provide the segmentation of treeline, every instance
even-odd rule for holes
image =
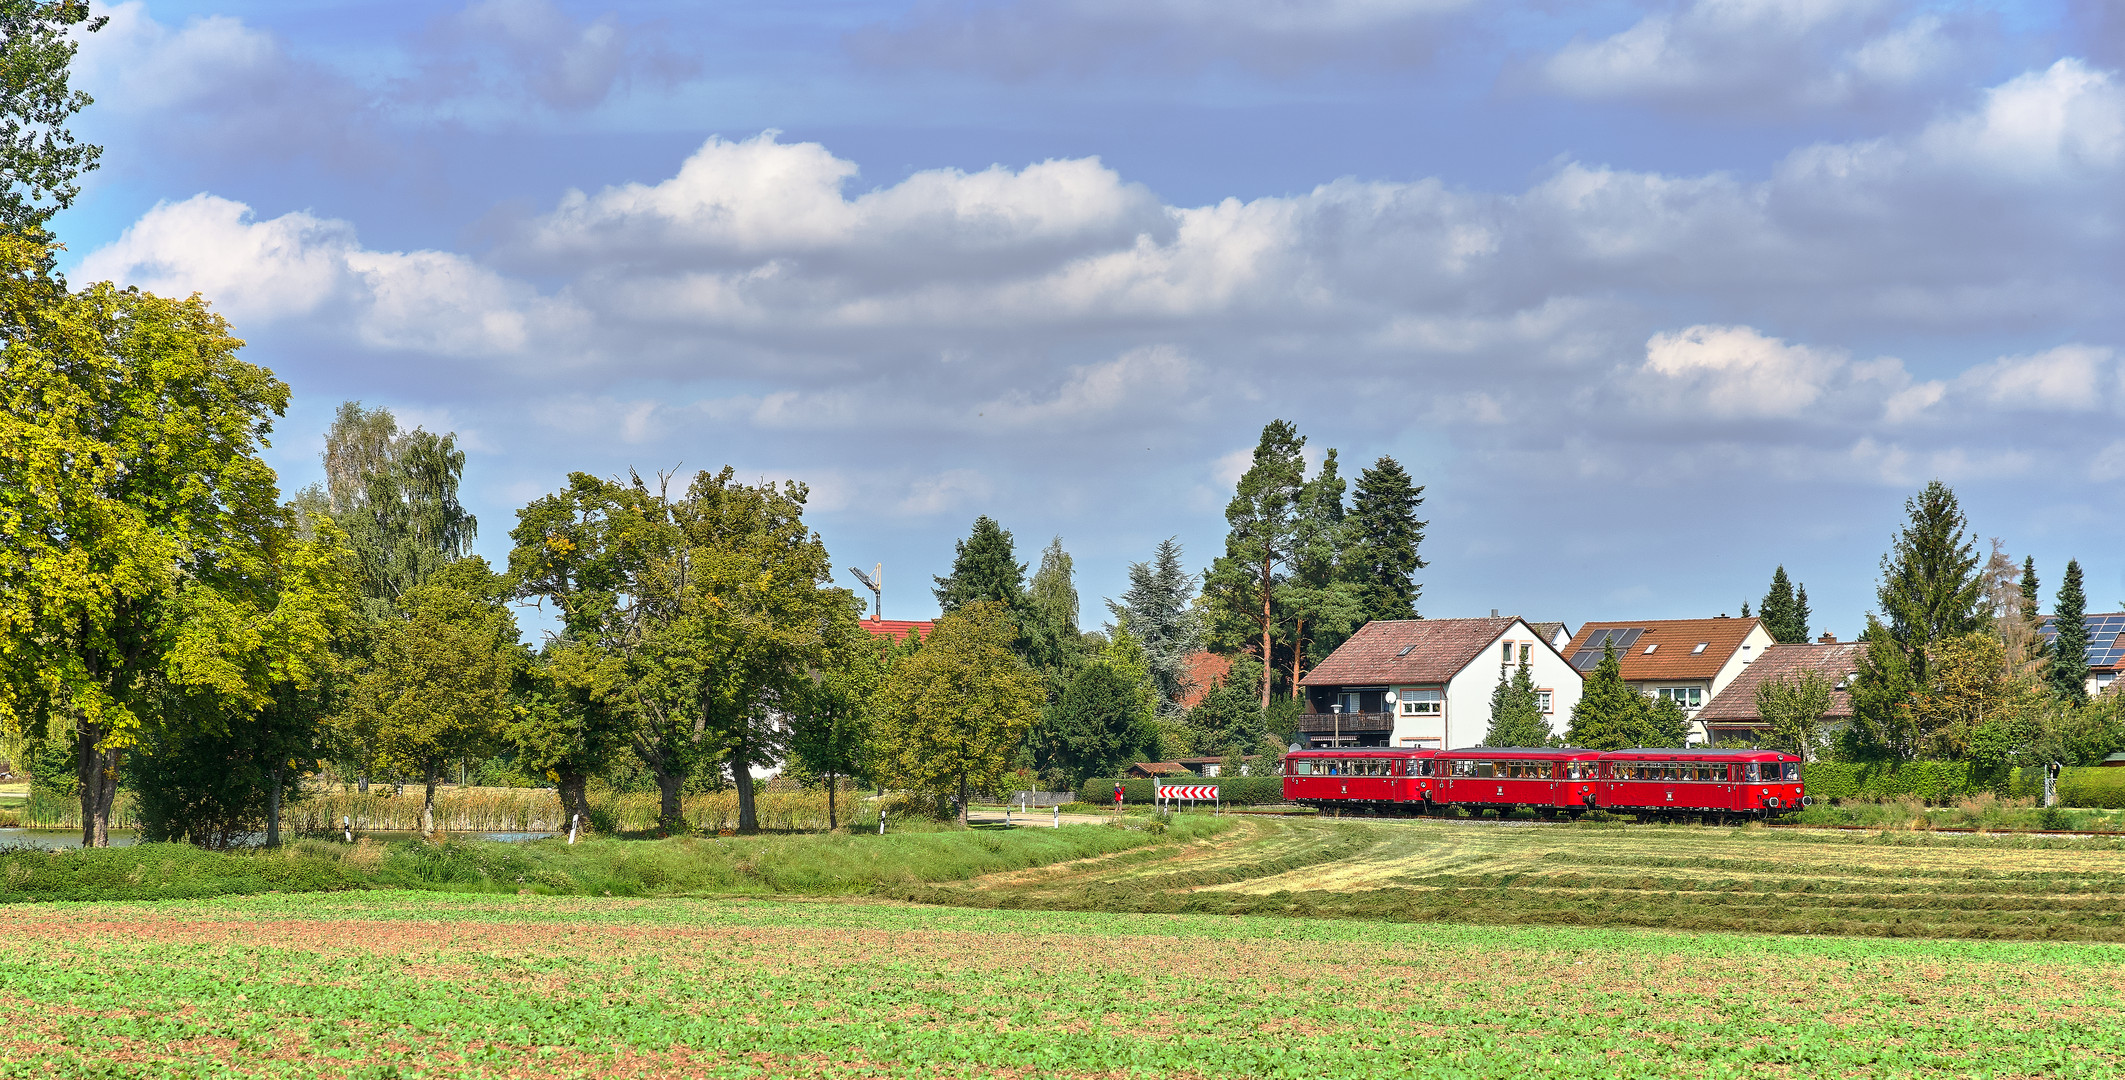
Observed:
[[[935,597],[948,618],[970,603],[992,603],[1014,629],[1012,653],[1040,678],[1039,715],[1014,757],[1013,786],[1073,791],[1089,777],[1113,777],[1131,762],[1197,756],[1226,759],[1233,771],[1271,771],[1294,736],[1303,703],[1297,679],[1369,620],[1417,618],[1423,491],[1395,459],[1383,456],[1360,473],[1354,489],[1341,475],[1337,451],[1328,449],[1310,475],[1303,454],[1306,441],[1293,424],[1279,419],[1267,425],[1225,511],[1229,529],[1224,552],[1201,574],[1186,569],[1180,544],[1170,537],[1128,570],[1128,589],[1106,603],[1111,619],[1099,630],[1082,629],[1072,559],[1057,537],[1042,551],[1037,570],[1018,560],[1013,534],[985,515],[956,546],[951,573],[935,579]],[[1217,659],[1203,671],[1191,669],[1190,660],[1207,655]]]

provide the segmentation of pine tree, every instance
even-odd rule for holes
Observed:
[[[2083,587],[2083,573],[2076,560],[2069,560],[2056,602],[2053,618],[2054,633],[2051,644],[2048,677],[2052,691],[2060,700],[2079,705],[2087,700],[2085,681],[2087,677],[2088,632],[2085,620],[2086,597]]]
[[[1249,470],[1241,477],[1226,512],[1229,529],[1225,553],[1214,562],[1203,587],[1212,617],[1211,636],[1225,650],[1255,649],[1262,665],[1259,707],[1267,709],[1272,691],[1275,633],[1281,620],[1276,609],[1276,593],[1289,573],[1304,484],[1303,438],[1289,421],[1275,420],[1264,427]]]
[[[1812,616],[1809,606],[1805,585],[1801,584],[1797,589],[1791,624],[1794,632],[1794,643],[1806,643],[1810,640]]]
[[[1295,700],[1300,694],[1299,682],[1307,663],[1329,654],[1367,620],[1361,585],[1351,579],[1345,564],[1349,531],[1343,500],[1345,484],[1339,473],[1337,451],[1330,449],[1315,476],[1303,485],[1294,531],[1291,571],[1278,593],[1279,605],[1291,625],[1285,636],[1292,648],[1290,696]]]
[[[2020,585],[2022,600],[2021,616],[2033,631],[2041,625],[2040,583],[2034,567],[2033,556],[2026,556],[2024,562]],[[2040,634],[2033,634],[2028,651],[2028,659],[2042,661],[2049,653],[2049,642]]]
[[[1932,642],[1983,628],[1983,579],[1973,534],[1966,534],[1967,521],[1952,490],[1936,480],[1906,503],[1908,521],[1881,562],[1882,580],[1878,592],[1881,614],[1887,620],[1886,631],[1907,656],[1915,679],[1925,684],[1925,650]]]
[[[943,614],[950,615],[966,604],[985,600],[998,602],[1015,615],[1024,609],[1026,565],[1016,562],[1013,535],[985,514],[975,520],[968,538],[955,543],[955,558],[950,576],[933,578],[937,585],[933,591]]]
[[[1182,547],[1174,537],[1159,543],[1150,560],[1129,565],[1130,586],[1119,601],[1106,601],[1115,618],[1110,636],[1118,635],[1124,627],[1141,645],[1145,664],[1158,689],[1160,714],[1170,718],[1181,712],[1180,700],[1195,689],[1188,677],[1187,658],[1201,647],[1201,619],[1191,605],[1197,578],[1182,567]]]
[[[1410,476],[1395,459],[1384,455],[1359,475],[1349,525],[1350,548],[1345,560],[1350,579],[1360,586],[1367,619],[1406,619],[1419,617],[1416,606],[1421,588],[1415,581],[1415,572],[1428,565],[1418,552],[1428,523],[1415,517],[1423,502],[1424,486],[1412,484]]]
[[[1516,668],[1510,679],[1501,679],[1492,694],[1490,727],[1484,738],[1484,745],[1496,747],[1540,747],[1550,744],[1552,734],[1548,721],[1542,715],[1528,664],[1522,662]]]
[[[1783,566],[1779,564],[1774,573],[1769,588],[1757,611],[1765,629],[1777,643],[1799,643],[1805,641],[1805,627],[1800,628],[1797,637],[1794,629],[1796,601],[1792,584]],[[1748,614],[1745,605],[1743,612],[1745,618]]]

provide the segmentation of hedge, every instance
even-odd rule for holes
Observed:
[[[1803,766],[1807,793],[1818,800],[1919,797],[1935,803],[1987,791],[2015,797],[2039,797],[2044,789],[2042,768],[2020,768],[1995,772],[1978,770],[1966,762],[1913,761],[1900,765],[1815,762]],[[2125,808],[2125,768],[2076,767],[2063,769],[2057,786],[2061,805],[2078,808]]]
[[[1279,776],[1252,776],[1207,778],[1190,776],[1166,779],[1167,784],[1206,785],[1218,787],[1221,802],[1233,805],[1266,805],[1284,803],[1283,778]],[[1105,806],[1112,806],[1114,778],[1094,778],[1086,781],[1078,790],[1078,798],[1083,802]],[[1126,804],[1145,805],[1155,801],[1151,779],[1131,779],[1123,781]]]

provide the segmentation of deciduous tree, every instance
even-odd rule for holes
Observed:
[[[836,619],[827,622],[821,657],[810,673],[809,685],[800,683],[789,707],[789,751],[798,766],[824,780],[828,798],[830,832],[838,828],[838,786],[844,777],[869,777],[875,770],[871,755],[874,700],[886,674],[888,658],[894,647],[873,637],[853,619]]]
[[[70,86],[70,66],[79,45],[77,34],[102,30],[109,16],[93,16],[86,0],[8,0],[0,6],[0,104],[0,226],[31,240],[46,240],[45,227],[55,213],[70,206],[79,192],[78,177],[97,168],[102,148],[77,141],[66,124],[94,99]],[[35,255],[41,264],[49,264],[48,251]]]
[[[477,555],[451,563],[401,595],[397,610],[378,630],[371,662],[354,683],[346,712],[337,720],[360,743],[374,748],[382,764],[423,778],[423,835],[434,836],[434,796],[449,761],[489,753],[499,744],[513,715],[509,692],[525,659],[513,617],[503,603],[504,587]]]
[[[1758,685],[1756,695],[1757,716],[1768,726],[1759,744],[1764,748],[1782,750],[1812,760],[1821,755],[1825,746],[1822,734],[1824,716],[1831,706],[1833,685],[1818,672],[1808,671],[1794,677],[1768,680]]]
[[[938,621],[919,651],[901,661],[884,680],[875,717],[878,765],[886,781],[927,795],[952,798],[964,826],[970,793],[987,788],[1008,770],[1023,739],[1039,715],[1042,693],[1039,677],[1014,653],[1017,629],[1001,601],[983,599],[965,603]]]
[[[241,344],[201,299],[174,301],[100,284],[74,294],[43,270],[47,249],[16,234],[0,240],[0,588],[0,724],[67,737],[73,742],[86,845],[104,846],[124,754],[148,724],[186,719],[161,712],[171,693],[213,694],[256,704],[262,689],[252,678],[271,598],[269,566],[285,527],[272,473],[259,450],[287,400],[287,385],[235,356]]]

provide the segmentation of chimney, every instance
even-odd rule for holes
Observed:
[[[1493,608],[1490,613],[1492,618],[1497,618],[1500,614],[1499,609]]]
[[[1818,644],[1833,644],[1838,643],[1837,637],[1833,634],[1829,632],[1824,632],[1818,639]]]

